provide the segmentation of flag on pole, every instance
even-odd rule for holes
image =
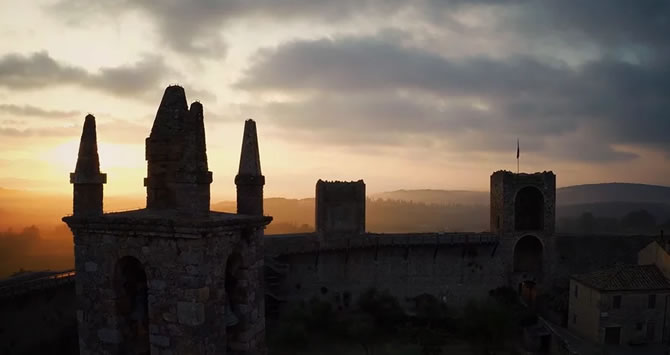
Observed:
[[[519,143],[519,139],[517,139],[517,151],[516,155],[517,161],[517,174],[519,174],[519,158],[520,152]]]
[[[519,145],[519,139],[517,139],[517,147],[516,158],[519,159],[520,152]]]

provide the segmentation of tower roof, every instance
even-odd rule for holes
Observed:
[[[75,171],[71,176],[71,183],[104,183],[105,175],[100,173],[99,157],[97,147],[97,139],[95,117],[89,113],[85,118],[84,124],[80,141],[78,156]]]
[[[238,175],[257,176],[262,176],[259,153],[257,134],[255,121],[249,119],[245,121],[245,124],[242,145],[240,162]]]
[[[188,114],[188,107],[184,89],[180,86],[174,85],[166,88],[156,115],[151,132],[150,137],[159,139],[168,138],[177,134],[183,129],[183,122]]]

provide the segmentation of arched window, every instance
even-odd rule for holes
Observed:
[[[515,246],[514,251],[514,272],[542,272],[542,260],[543,248],[539,238],[529,235],[520,239]]]
[[[527,186],[518,191],[515,200],[515,230],[519,231],[530,230],[543,230],[544,226],[544,197],[541,191],[535,187]]]
[[[118,260],[115,269],[113,282],[116,296],[116,310],[118,318],[118,326],[122,336],[122,341],[119,348],[119,354],[150,354],[148,322],[147,281],[146,274],[142,265],[136,258],[129,256],[125,256]]]

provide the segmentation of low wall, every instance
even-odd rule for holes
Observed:
[[[75,290],[74,282],[63,282],[49,287],[32,289],[27,292],[10,296],[3,296],[0,305],[0,354],[79,354],[77,335],[77,322],[75,312]]]

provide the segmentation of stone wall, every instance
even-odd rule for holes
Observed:
[[[266,237],[266,255],[284,268],[283,277],[272,290],[274,296],[283,301],[284,308],[315,296],[344,307],[345,294],[352,301],[364,290],[371,287],[388,290],[402,301],[423,293],[429,293],[439,297],[455,308],[461,308],[470,299],[486,297],[492,288],[507,286],[516,289],[521,282],[532,281],[538,284],[538,294],[569,287],[569,275],[600,269],[618,263],[636,264],[637,253],[654,237],[634,236],[555,236],[538,233],[534,235],[543,243],[541,272],[514,272],[513,267],[515,245],[526,233],[500,235],[465,233],[420,233],[416,234],[371,234],[343,239],[324,245],[320,244],[316,234],[276,235]]]
[[[68,282],[52,287],[41,289],[15,296],[2,298],[0,304],[0,354],[13,354],[17,355],[30,354],[78,354],[77,331],[77,324],[75,312],[74,282]]]
[[[263,257],[263,239],[262,226],[270,221],[269,217],[252,217],[219,213],[204,220],[185,220],[147,210],[140,210],[87,219],[65,218],[74,232],[77,306],[80,348],[82,353],[108,354],[140,352],[144,337],[148,338],[152,354],[209,354],[229,352],[234,354],[262,353],[264,348],[264,301],[262,283]],[[142,314],[143,306],[133,306],[130,315],[126,316],[121,311],[124,290],[119,279],[119,259],[129,257],[138,261],[146,277],[146,326]],[[227,259],[234,253],[241,259],[241,266],[235,272],[234,290],[230,290],[226,277]],[[238,295],[230,307],[240,322],[232,328],[225,327],[228,291]],[[134,325],[127,330],[129,322]]]
[[[389,291],[407,307],[411,307],[411,298],[425,293],[432,294],[457,308],[464,306],[470,299],[486,297],[491,289],[505,285],[507,280],[507,261],[504,255],[497,254],[498,238],[489,234],[402,234],[398,235],[368,234],[336,245],[320,246],[314,243],[315,235],[266,237],[266,254],[275,253],[275,260],[287,267],[284,278],[276,291],[288,308],[302,301],[315,297],[331,302],[341,308],[351,307],[360,294],[370,288]]]

